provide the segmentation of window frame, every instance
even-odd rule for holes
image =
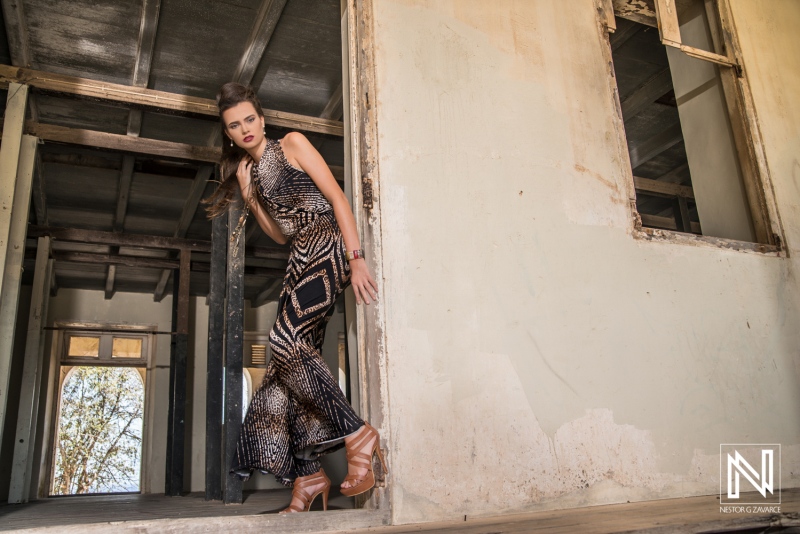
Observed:
[[[142,446],[140,461],[140,473],[139,494],[151,493],[151,481],[147,469],[151,455],[150,450],[152,446],[151,411],[154,383],[151,373],[157,349],[155,332],[159,325],[68,322],[55,321],[54,326],[57,333],[53,338],[50,350],[51,358],[52,379],[47,386],[49,390],[46,415],[48,435],[43,440],[40,452],[41,466],[39,474],[37,495],[41,498],[61,497],[50,494],[56,466],[55,462],[59,420],[61,411],[61,397],[65,379],[71,370],[79,366],[97,366],[130,367],[143,369],[144,399]],[[121,337],[144,336],[142,348],[143,357],[135,359],[131,358],[104,359],[91,357],[67,357],[69,336],[75,334],[88,337],[106,335]]]
[[[735,26],[731,13],[729,0],[704,0],[715,51],[706,51],[685,45],[681,42],[675,0],[655,0],[655,12],[648,12],[639,6],[637,16],[621,17],[658,27],[662,45],[673,47],[694,58],[717,64],[722,83],[726,106],[740,166],[749,209],[755,230],[756,242],[752,242],[645,227],[636,205],[636,186],[627,151],[628,144],[614,72],[609,34],[616,32],[616,5],[629,4],[631,0],[598,0],[597,11],[605,38],[604,55],[611,66],[609,78],[617,112],[615,120],[622,149],[621,158],[628,163],[624,170],[627,176],[634,237],[641,239],[711,245],[717,247],[788,257],[788,251],[784,245],[784,233],[778,211],[746,70],[742,60]]]

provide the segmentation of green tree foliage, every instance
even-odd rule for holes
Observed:
[[[139,481],[144,395],[143,382],[138,372],[133,368],[81,366],[73,369],[67,377],[63,387],[54,479],[53,484],[53,494],[107,493],[139,490]]]

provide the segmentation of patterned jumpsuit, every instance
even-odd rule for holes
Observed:
[[[364,425],[349,404],[321,355],[325,327],[333,312],[336,298],[350,283],[350,270],[343,238],[331,205],[308,175],[288,162],[278,141],[269,139],[260,161],[253,171],[261,203],[286,237],[291,239],[291,251],[280,297],[276,322],[268,337],[272,355],[263,381],[253,396],[243,423],[231,472],[246,480],[254,469],[274,474],[279,482],[290,487],[296,477],[313,474],[320,469],[319,456],[344,446],[344,438]]]

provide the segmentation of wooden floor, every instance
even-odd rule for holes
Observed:
[[[305,532],[398,534],[407,533],[443,534],[518,534],[527,533],[572,534],[630,533],[671,534],[677,533],[800,534],[800,489],[784,490],[780,514],[722,514],[716,496],[707,496],[540,512],[463,520],[386,527],[389,515],[383,512],[352,509],[352,500],[332,493],[328,513],[295,514],[280,516],[273,513],[286,506],[290,494],[288,490],[261,491],[246,494],[245,504],[229,506],[204,501],[202,494],[192,494],[182,497],[166,497],[162,495],[134,495],[55,498],[22,505],[0,505],[0,530],[9,531],[74,533],[115,532],[159,533],[166,532],[269,532],[274,533]],[[314,509],[321,510],[321,503],[317,502]]]
[[[162,494],[55,497],[19,505],[0,505],[0,531],[13,531],[22,529],[128,521],[137,521],[157,519],[212,518],[275,514],[289,504],[292,490],[273,490],[245,492],[243,505],[225,505],[218,501],[205,501],[203,493],[193,493],[180,497],[168,497]],[[341,495],[332,487],[327,510],[353,509],[355,500]],[[312,506],[312,510],[322,510],[322,499],[318,496]]]

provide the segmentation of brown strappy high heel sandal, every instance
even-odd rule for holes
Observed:
[[[303,503],[303,507],[301,508],[294,504],[279,512],[280,514],[296,512],[302,512],[309,511],[313,502],[318,495],[322,494],[323,506],[323,510],[327,511],[327,503],[331,482],[322,469],[316,473],[303,477],[296,477],[293,485],[292,498],[298,498]],[[322,481],[326,482],[324,486],[316,491],[313,495],[305,488],[317,485]]]
[[[359,467],[363,467],[367,469],[367,473],[362,476],[348,474],[344,481],[352,481],[357,482],[355,485],[341,489],[341,493],[346,496],[355,496],[370,490],[375,484],[375,480],[372,465],[373,454],[377,454],[381,462],[384,473],[389,473],[380,446],[380,438],[378,432],[372,426],[365,422],[364,429],[356,439],[352,447],[348,447],[346,453],[348,464],[353,464]],[[374,437],[375,439],[374,445],[368,455],[360,450]]]

